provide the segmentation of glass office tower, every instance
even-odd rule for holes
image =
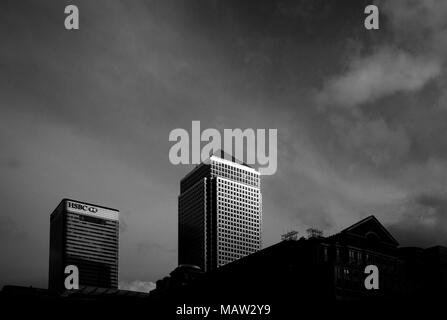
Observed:
[[[260,188],[260,173],[247,165],[236,162],[236,160],[221,153],[220,157],[215,155],[211,156],[208,160],[198,165],[186,176],[181,180],[178,204],[179,219],[178,256],[179,264],[191,264],[199,266],[203,271],[208,271],[260,250],[262,243],[261,235],[262,223],[262,198]]]
[[[90,286],[106,288],[118,288],[118,264],[119,232],[119,211],[113,209],[68,199],[63,199],[50,216],[50,254],[49,277],[49,290],[64,291],[65,267],[69,265],[75,265],[79,271],[79,287]]]

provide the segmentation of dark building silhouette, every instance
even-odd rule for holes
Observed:
[[[398,257],[397,251],[398,243],[394,238],[382,225],[374,216],[370,216],[334,235],[327,238],[319,239],[320,253],[319,262],[328,263],[333,274],[332,284],[334,288],[334,295],[336,299],[360,299],[364,297],[370,297],[391,298],[400,294],[402,290],[402,280],[400,276],[402,268],[402,262]],[[378,267],[379,271],[379,290],[366,290],[364,285],[365,273],[364,273],[366,265],[374,265]]]
[[[301,317],[338,316],[358,319],[368,317],[393,316],[400,317],[417,314],[427,317],[429,313],[442,308],[447,295],[447,247],[437,246],[425,249],[413,247],[399,247],[397,242],[375,217],[370,216],[332,236],[324,237],[319,233],[314,233],[308,238],[285,237],[281,242],[205,273],[195,265],[180,265],[166,277],[156,282],[156,289],[147,294],[93,286],[84,286],[78,290],[66,291],[61,294],[51,290],[11,286],[5,286],[0,293],[0,300],[12,306],[15,301],[24,306],[34,302],[41,308],[60,306],[62,310],[78,310],[85,315],[86,307],[92,308],[102,317],[107,310],[114,314],[119,306],[126,312],[137,309],[159,318],[182,319],[176,316],[176,310],[180,305],[209,306],[214,310],[223,305],[269,305],[273,311],[267,319],[282,319],[293,316]],[[364,285],[365,266],[375,264],[379,270],[379,290],[367,290]],[[215,313],[209,319],[223,319],[222,315]]]
[[[50,216],[50,252],[49,275],[49,289],[53,291],[64,292],[65,266],[74,265],[79,269],[79,287],[87,286],[107,288],[118,288],[118,282],[119,214],[118,210],[68,199],[63,199]]]
[[[51,290],[40,288],[19,286],[9,285],[5,285],[0,292],[0,298],[12,299],[16,298],[24,300],[30,300],[46,302],[47,301],[51,302],[56,300],[63,301],[61,300],[74,301],[96,301],[100,300],[104,301],[113,300],[120,301],[121,297],[129,300],[133,298],[149,298],[149,293],[124,290],[113,288],[107,288],[84,286],[77,290],[65,290],[62,294],[58,294]]]
[[[436,246],[423,251],[424,255],[423,260],[426,264],[427,271],[426,275],[425,282],[428,286],[430,292],[435,293],[447,289],[447,248],[440,246]]]
[[[285,310],[299,301],[301,303],[359,301],[389,302],[394,301],[425,301],[445,296],[447,288],[446,278],[447,272],[447,248],[438,246],[426,249],[416,248],[399,248],[396,240],[374,216],[370,216],[330,237],[316,236],[305,239],[283,241],[212,271],[197,277],[182,276],[181,286],[172,276],[169,281],[172,291],[166,290],[166,286],[157,283],[157,288],[151,295],[164,295],[166,301],[189,301],[205,303],[249,303],[254,300],[258,303],[280,303],[278,309]],[[379,271],[379,289],[366,289],[364,283],[366,276],[365,267],[369,265],[376,265]]]
[[[198,265],[203,271],[209,271],[257,251],[261,248],[262,202],[259,172],[249,166],[240,163],[222,152],[219,156],[213,155],[206,161],[197,166],[181,180],[178,202],[179,223],[178,228],[178,264]]]
[[[160,280],[156,282],[156,289],[152,294],[152,296],[160,297],[164,297],[164,295],[169,294],[173,292],[179,292],[191,284],[204,278],[205,274],[198,266],[192,265],[180,265],[175,269],[167,276]]]

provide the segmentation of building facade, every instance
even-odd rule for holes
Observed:
[[[203,271],[209,271],[255,252],[261,248],[262,244],[261,234],[262,224],[262,197],[260,187],[260,175],[258,171],[244,164],[240,163],[222,152],[219,156],[213,155],[206,161],[197,166],[186,176],[181,181],[178,202],[179,221],[178,256],[179,264],[190,264],[199,266]]]
[[[391,299],[401,295],[403,290],[403,280],[401,276],[403,268],[403,263],[398,254],[398,242],[374,216],[369,216],[336,234],[326,238],[321,237],[314,242],[315,252],[318,256],[317,260],[319,264],[327,265],[332,274],[331,281],[334,291],[335,298],[339,300],[357,300],[365,298],[378,299]],[[365,275],[365,268],[369,265],[377,266],[380,274],[379,279],[379,290],[366,290],[364,285]]]
[[[50,251],[49,274],[49,289],[58,292],[64,291],[65,268],[69,265],[75,265],[79,271],[79,287],[118,288],[119,220],[119,210],[90,204],[69,199],[63,199],[50,216]]]

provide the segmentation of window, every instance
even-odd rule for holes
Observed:
[[[356,257],[355,253],[357,253],[353,250],[349,250],[349,262],[351,262],[351,263],[355,261],[355,255]]]
[[[322,248],[322,256],[323,262],[327,262],[328,260],[328,247],[324,246]]]
[[[351,280],[351,274],[349,269],[348,268],[344,268],[343,271],[343,276],[345,280]]]

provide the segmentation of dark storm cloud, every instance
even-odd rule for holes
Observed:
[[[405,212],[400,221],[389,226],[389,230],[397,237],[402,245],[408,245],[429,247],[438,244],[447,246],[447,197],[445,193],[436,195],[432,194],[423,194],[416,196],[409,200],[405,207]]]
[[[190,167],[173,166],[168,162],[169,132],[175,128],[190,128],[192,120],[200,120],[202,128],[278,128],[278,170],[276,175],[262,178],[264,246],[277,242],[282,232],[293,227],[303,233],[309,226],[323,228],[326,234],[336,232],[366,215],[374,214],[386,224],[406,243],[419,240],[428,245],[443,241],[435,231],[445,228],[444,196],[447,184],[446,96],[446,4],[442,1],[385,1],[378,2],[381,14],[381,30],[368,32],[363,27],[365,1],[310,1],[73,1],[80,9],[80,30],[70,33],[63,28],[63,1],[2,1],[0,15],[2,46],[0,52],[0,200],[4,211],[12,220],[0,220],[6,225],[11,222],[29,236],[11,241],[13,235],[6,233],[0,247],[6,262],[0,266],[0,281],[45,286],[48,260],[49,213],[66,196],[121,209],[122,222],[120,240],[120,276],[124,283],[149,284],[166,275],[176,264],[178,182]]]

